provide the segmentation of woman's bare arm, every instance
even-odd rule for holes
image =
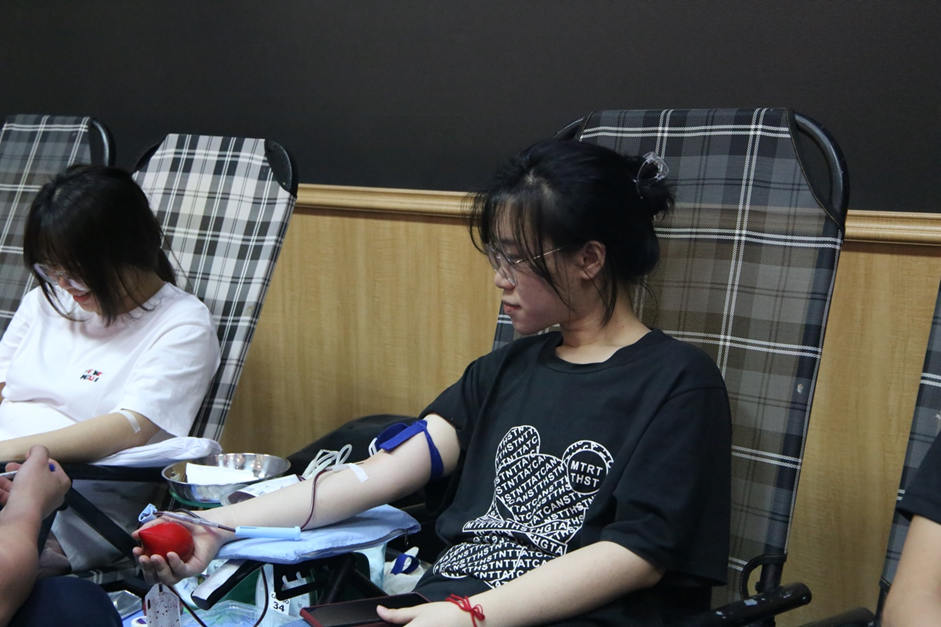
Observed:
[[[232,527],[245,526],[294,526],[303,524],[311,517],[305,528],[321,527],[347,518],[373,507],[388,503],[419,489],[430,479],[431,465],[428,445],[423,435],[417,435],[390,452],[382,451],[357,465],[369,479],[360,482],[358,474],[348,469],[323,475],[317,483],[313,512],[311,516],[311,482],[305,481],[262,496],[229,506],[200,513],[206,518]],[[234,539],[232,535],[198,526],[191,526],[196,544],[196,550],[192,558],[185,563],[172,553],[167,561],[159,557],[149,558],[135,550],[146,578],[151,582],[162,581],[169,584],[202,572],[224,543]],[[440,416],[427,416],[428,429],[441,456],[446,476],[455,470],[460,454],[460,448],[454,428]]]
[[[485,627],[518,627],[552,623],[591,611],[630,592],[652,586],[660,580],[663,570],[618,544],[602,540],[554,559],[501,586],[471,597],[471,607],[479,605],[486,618]],[[382,609],[379,613],[384,620],[397,624],[406,624],[412,627],[466,627],[471,624],[470,617],[451,602],[438,602],[397,610]]]
[[[29,436],[0,441],[0,460],[8,461],[24,459],[27,451],[34,445],[44,445],[50,452],[50,456],[64,463],[77,463],[92,462],[125,449],[146,444],[159,431],[159,427],[145,417],[135,412],[129,412],[135,416],[140,429],[135,431],[127,417],[119,413],[112,413],[99,416],[59,429]]]
[[[895,578],[886,601],[882,625],[886,627],[924,627],[941,625],[941,524],[920,516],[915,516],[909,528]]]

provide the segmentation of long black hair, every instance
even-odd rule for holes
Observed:
[[[24,238],[24,260],[40,284],[47,300],[62,315],[68,317],[61,305],[52,286],[36,273],[33,265],[38,263],[60,268],[87,286],[96,299],[106,324],[112,324],[126,307],[126,297],[137,298],[135,287],[127,283],[129,270],[153,271],[165,282],[175,283],[176,277],[172,265],[162,248],[164,237],[146,196],[128,172],[119,168],[99,166],[72,166],[42,187],[29,209]]]
[[[574,252],[593,239],[606,247],[605,263],[595,283],[605,308],[604,323],[608,322],[613,314],[620,290],[643,285],[645,277],[653,271],[659,259],[659,246],[653,225],[654,219],[673,209],[673,191],[660,174],[656,158],[625,156],[604,147],[576,141],[548,140],[531,146],[509,160],[498,170],[488,187],[474,194],[470,212],[470,228],[474,245],[481,251],[487,245],[498,246],[499,235],[510,236],[533,273],[543,279],[565,301],[548,266],[546,252],[557,248]]]

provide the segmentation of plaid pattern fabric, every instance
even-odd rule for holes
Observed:
[[[703,348],[715,359],[725,379],[731,401],[733,424],[733,500],[729,585],[716,601],[738,599],[739,578],[746,563],[762,555],[785,555],[812,400],[838,257],[843,237],[843,222],[831,208],[818,202],[805,177],[794,147],[792,112],[784,109],[596,111],[586,121],[579,139],[638,156],[653,150],[667,161],[677,200],[675,211],[656,225],[662,252],[661,263],[648,282],[653,298],[639,290],[634,299],[635,310],[648,325],[659,327],[672,336]],[[494,347],[512,341],[512,328],[501,311]]]
[[[207,305],[217,326],[221,350],[221,363],[193,426],[191,435],[219,439],[240,375],[296,199],[278,184],[266,157],[264,140],[174,134],[167,137],[146,164],[135,173],[135,178],[147,195],[167,238],[181,286],[197,296]]]
[[[922,373],[897,499],[901,499],[937,436],[941,422],[941,290],[939,290]],[[893,518],[885,562],[880,584],[883,594],[887,593],[894,578],[910,522],[896,511]]]
[[[24,295],[35,286],[32,275],[23,263],[22,243],[29,206],[39,189],[55,175],[74,163],[88,163],[92,159],[89,138],[91,118],[39,115],[16,115],[7,118],[0,132],[0,335],[6,329]]]

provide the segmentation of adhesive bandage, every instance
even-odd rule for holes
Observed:
[[[120,409],[115,412],[121,414],[126,417],[132,428],[135,434],[141,432],[141,427],[135,415],[131,412],[124,409]]]

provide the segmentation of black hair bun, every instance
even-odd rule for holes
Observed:
[[[663,216],[672,209],[674,202],[674,190],[668,179],[669,167],[665,160],[654,152],[649,152],[642,156],[630,158],[629,170],[638,196],[641,201],[639,209],[646,209],[646,216],[651,220]]]

